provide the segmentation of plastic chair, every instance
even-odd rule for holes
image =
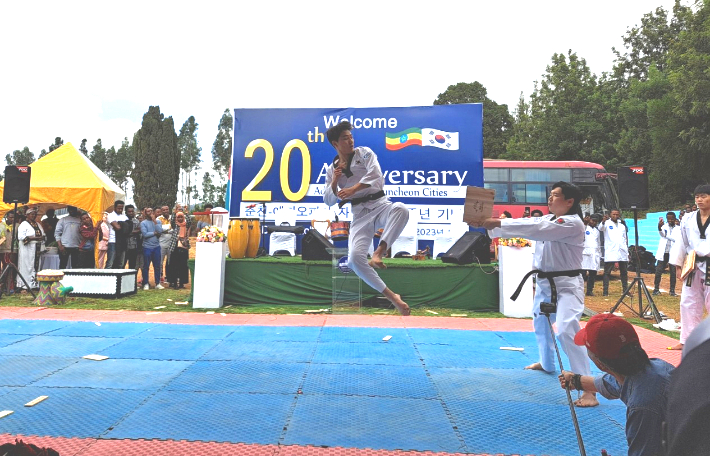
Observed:
[[[296,234],[283,232],[274,232],[270,234],[269,249],[269,255],[272,256],[286,252],[291,256],[295,256],[296,248]],[[296,226],[296,212],[289,209],[281,209],[275,213],[275,226]]]

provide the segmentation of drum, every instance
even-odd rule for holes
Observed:
[[[344,221],[338,221],[334,222],[331,222],[330,226],[331,236],[332,241],[340,241],[347,240],[349,236],[349,232],[350,222]]]
[[[227,235],[227,240],[230,254],[230,258],[239,259],[244,258],[246,254],[248,242],[248,219],[244,218],[230,218],[229,227]]]
[[[257,253],[260,245],[261,237],[261,231],[260,222],[258,218],[247,218],[248,240],[246,252],[246,258],[256,258]]]
[[[58,282],[63,279],[64,273],[60,270],[55,270],[45,269],[37,272],[36,278],[38,282]]]

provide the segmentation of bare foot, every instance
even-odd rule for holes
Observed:
[[[400,295],[398,294],[394,294],[393,299],[389,299],[394,305],[403,317],[404,316],[409,316],[410,314],[410,309],[407,303],[402,300]]]
[[[667,347],[668,350],[682,350],[684,345],[685,344],[680,343],[676,344],[677,345]]]
[[[596,397],[595,393],[585,391],[580,398],[575,401],[575,405],[579,407],[593,407],[599,405],[599,403]]]
[[[534,363],[525,367],[524,369],[527,370],[534,370],[545,371],[542,366],[541,363],[537,362],[535,363]]]
[[[370,266],[376,269],[385,269],[388,267],[383,263],[381,255],[377,254],[377,252],[374,252],[372,257],[370,261],[368,262]]]

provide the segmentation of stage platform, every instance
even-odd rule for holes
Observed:
[[[387,269],[377,270],[381,277],[392,290],[400,294],[411,307],[425,306],[476,311],[499,311],[498,274],[495,264],[482,265],[474,264],[462,266],[444,263],[439,260],[386,259]],[[254,259],[226,260],[224,304],[254,305],[259,304],[321,306],[330,307],[332,297],[332,266],[330,261],[305,261],[297,257],[265,257]],[[363,300],[381,296],[363,282],[362,288]],[[194,259],[188,262],[192,277],[194,273]]]
[[[480,454],[579,455],[564,391],[560,389],[556,376],[522,369],[537,358],[530,320],[464,318],[339,315],[273,315],[92,311],[49,308],[0,308],[0,409],[14,412],[0,420],[0,445],[21,438],[30,443],[55,448],[62,456],[211,454],[250,456],[392,456]],[[625,408],[621,402],[602,400],[599,407],[577,410],[587,454],[599,454],[602,447],[614,455],[628,453],[624,436]],[[678,364],[681,353],[664,350],[674,340],[638,327],[642,344],[651,355]],[[31,408],[23,405],[42,394],[49,398]],[[81,359],[92,352],[110,357],[104,361]],[[501,346],[520,346],[524,352],[502,351]]]

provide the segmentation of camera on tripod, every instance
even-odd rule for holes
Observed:
[[[557,308],[557,304],[554,304],[545,302],[541,302],[540,305],[540,311],[545,314],[549,314],[556,313]]]

